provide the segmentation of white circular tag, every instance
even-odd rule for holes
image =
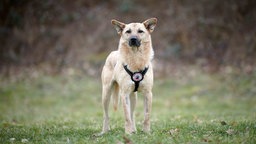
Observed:
[[[132,77],[133,80],[137,82],[142,80],[143,77],[141,73],[134,73]]]

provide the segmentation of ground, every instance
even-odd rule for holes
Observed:
[[[132,135],[126,135],[124,132],[124,123],[123,112],[120,105],[117,112],[114,112],[112,104],[110,107],[111,132],[99,137],[93,136],[101,131],[102,123],[101,90],[100,79],[71,73],[67,76],[38,74],[24,76],[24,78],[12,79],[1,77],[0,90],[0,143],[107,143],[168,143],[256,143],[256,105],[255,88],[251,85],[256,83],[254,81],[255,76],[243,76],[232,78],[232,83],[228,80],[232,77],[216,74],[208,74],[194,70],[188,73],[164,78],[156,78],[154,88],[153,109],[151,118],[152,122],[152,131],[149,135],[142,132],[143,110],[143,97],[139,95],[136,111],[137,126],[138,132]],[[238,83],[233,79],[239,79]]]

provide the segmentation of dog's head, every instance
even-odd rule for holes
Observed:
[[[155,18],[151,18],[141,23],[133,23],[127,24],[120,22],[116,20],[112,20],[111,22],[114,26],[117,31],[117,33],[121,36],[120,41],[120,42],[125,44],[130,47],[139,47],[143,44],[151,41],[150,33],[152,33],[157,23],[157,19]]]

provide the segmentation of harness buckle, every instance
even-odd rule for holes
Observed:
[[[148,67],[145,67],[145,69],[138,72],[134,72],[130,71],[127,67],[127,65],[123,65],[124,68],[129,75],[130,75],[131,79],[135,84],[134,92],[138,91],[139,84],[144,78],[144,76],[148,70]]]

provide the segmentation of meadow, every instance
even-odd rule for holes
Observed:
[[[256,91],[255,86],[256,75],[232,75],[209,74],[195,70],[188,73],[182,73],[176,76],[155,79],[152,115],[151,117],[152,127],[151,134],[142,133],[143,111],[143,95],[138,95],[138,104],[136,108],[137,133],[132,135],[126,135],[124,132],[124,120],[121,105],[116,113],[110,104],[110,117],[111,131],[103,136],[94,136],[101,131],[102,123],[101,90],[100,78],[94,78],[80,74],[68,75],[49,75],[41,74],[34,76],[28,75],[16,80],[10,80],[1,76],[0,91],[0,143],[90,143],[110,143],[118,144],[125,143],[130,144],[145,143],[149,144],[184,143],[256,143]]]

